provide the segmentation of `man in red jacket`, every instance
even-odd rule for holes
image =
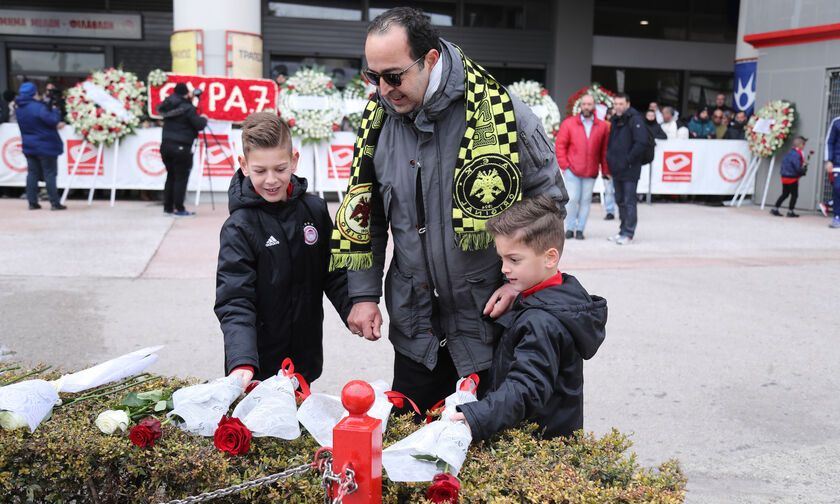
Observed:
[[[587,94],[580,99],[581,115],[566,118],[562,123],[556,140],[555,151],[559,166],[562,169],[569,198],[565,222],[566,238],[584,239],[583,233],[589,213],[593,192],[593,187],[600,168],[605,176],[609,175],[606,161],[607,141],[609,133],[608,125],[594,115],[595,103],[593,96]]]

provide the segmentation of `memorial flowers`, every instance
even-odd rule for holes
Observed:
[[[217,449],[232,455],[245,454],[250,450],[251,432],[240,420],[239,418],[222,416],[214,435],[214,444]]]
[[[122,137],[132,133],[140,123],[140,118],[144,112],[146,87],[133,73],[114,68],[96,72],[66,92],[67,115],[66,120],[89,144],[98,145],[104,143],[109,146]]]
[[[531,108],[534,113],[541,121],[545,130],[549,137],[553,139],[559,131],[561,119],[559,109],[556,103],[551,97],[546,89],[540,83],[530,80],[523,80],[514,83],[507,87],[508,91],[517,96],[520,100]]]
[[[138,447],[153,447],[156,440],[162,436],[161,423],[159,420],[151,418],[147,418],[142,420],[141,420],[139,424],[130,430],[130,441]]]
[[[128,415],[125,411],[119,410],[106,410],[99,414],[94,422],[97,428],[102,432],[109,435],[114,433],[118,429],[124,432],[128,428],[129,419]]]
[[[285,120],[291,128],[293,135],[302,139],[303,143],[316,143],[329,139],[334,131],[339,130],[339,125],[343,116],[341,95],[334,85],[330,77],[323,70],[316,67],[299,69],[279,87],[278,113]]]
[[[750,149],[754,155],[762,157],[769,157],[782,147],[786,140],[791,134],[797,118],[795,106],[788,101],[778,100],[767,104],[752,116],[745,127],[745,137],[748,141]]]
[[[360,127],[364,109],[368,101],[376,93],[376,88],[365,78],[361,75],[357,75],[348,83],[342,94],[344,114],[354,131]]]
[[[614,93],[611,91],[602,87],[599,83],[593,83],[590,85],[582,88],[572,95],[567,102],[566,113],[567,117],[578,115],[580,112],[580,101],[583,96],[587,94],[592,95],[597,105],[602,105],[607,108],[611,108],[613,104]]]

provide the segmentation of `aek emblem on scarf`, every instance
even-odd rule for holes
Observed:
[[[370,202],[371,192],[373,184],[363,184],[354,187],[344,199],[337,213],[344,218],[337,219],[338,229],[345,238],[356,243],[362,243],[367,241],[369,234]]]
[[[518,171],[508,158],[495,154],[486,154],[472,161],[460,171],[456,180],[455,199],[459,209],[466,215],[470,217],[484,219],[494,216],[506,209],[515,202],[519,193],[520,180]]]

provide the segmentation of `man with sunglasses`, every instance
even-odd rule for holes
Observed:
[[[505,283],[492,240],[484,230],[484,222],[523,197],[548,193],[563,211],[568,198],[551,145],[537,117],[454,45],[440,38],[426,16],[414,8],[400,7],[383,12],[370,23],[365,48],[365,76],[378,90],[368,105],[357,138],[353,167],[347,194],[336,216],[333,245],[332,267],[348,267],[349,294],[354,305],[347,323],[352,332],[369,340],[380,339],[382,318],[379,308],[389,226],[394,242],[393,258],[385,281],[385,300],[390,319],[389,336],[395,350],[393,389],[408,395],[424,411],[453,391],[458,378],[489,369],[499,329],[492,320],[508,311],[519,293]],[[484,379],[479,385],[479,394],[488,385]]]

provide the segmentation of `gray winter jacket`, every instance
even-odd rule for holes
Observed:
[[[435,368],[440,339],[444,338],[458,372],[462,377],[490,367],[494,344],[500,333],[495,325],[482,319],[483,308],[493,292],[504,283],[500,261],[493,246],[483,250],[464,252],[456,244],[452,222],[454,172],[460,143],[466,129],[463,67],[458,49],[442,39],[442,79],[437,91],[416,113],[405,115],[397,113],[385,99],[380,100],[387,113],[375,151],[374,160],[378,190],[374,192],[371,208],[371,238],[373,250],[373,268],[348,272],[349,294],[353,302],[378,301],[382,294],[382,283],[389,224],[394,243],[394,253],[385,281],[385,301],[390,320],[389,337],[396,351],[431,369]],[[568,198],[553,150],[539,120],[526,105],[512,95],[519,134],[520,168],[524,195],[548,194],[564,208]],[[415,194],[418,169],[421,175],[426,222],[425,237],[429,261],[425,264],[417,216]],[[436,336],[432,330],[432,287],[436,288],[440,313],[439,323],[442,335]],[[433,283],[427,280],[427,267],[433,278]]]

